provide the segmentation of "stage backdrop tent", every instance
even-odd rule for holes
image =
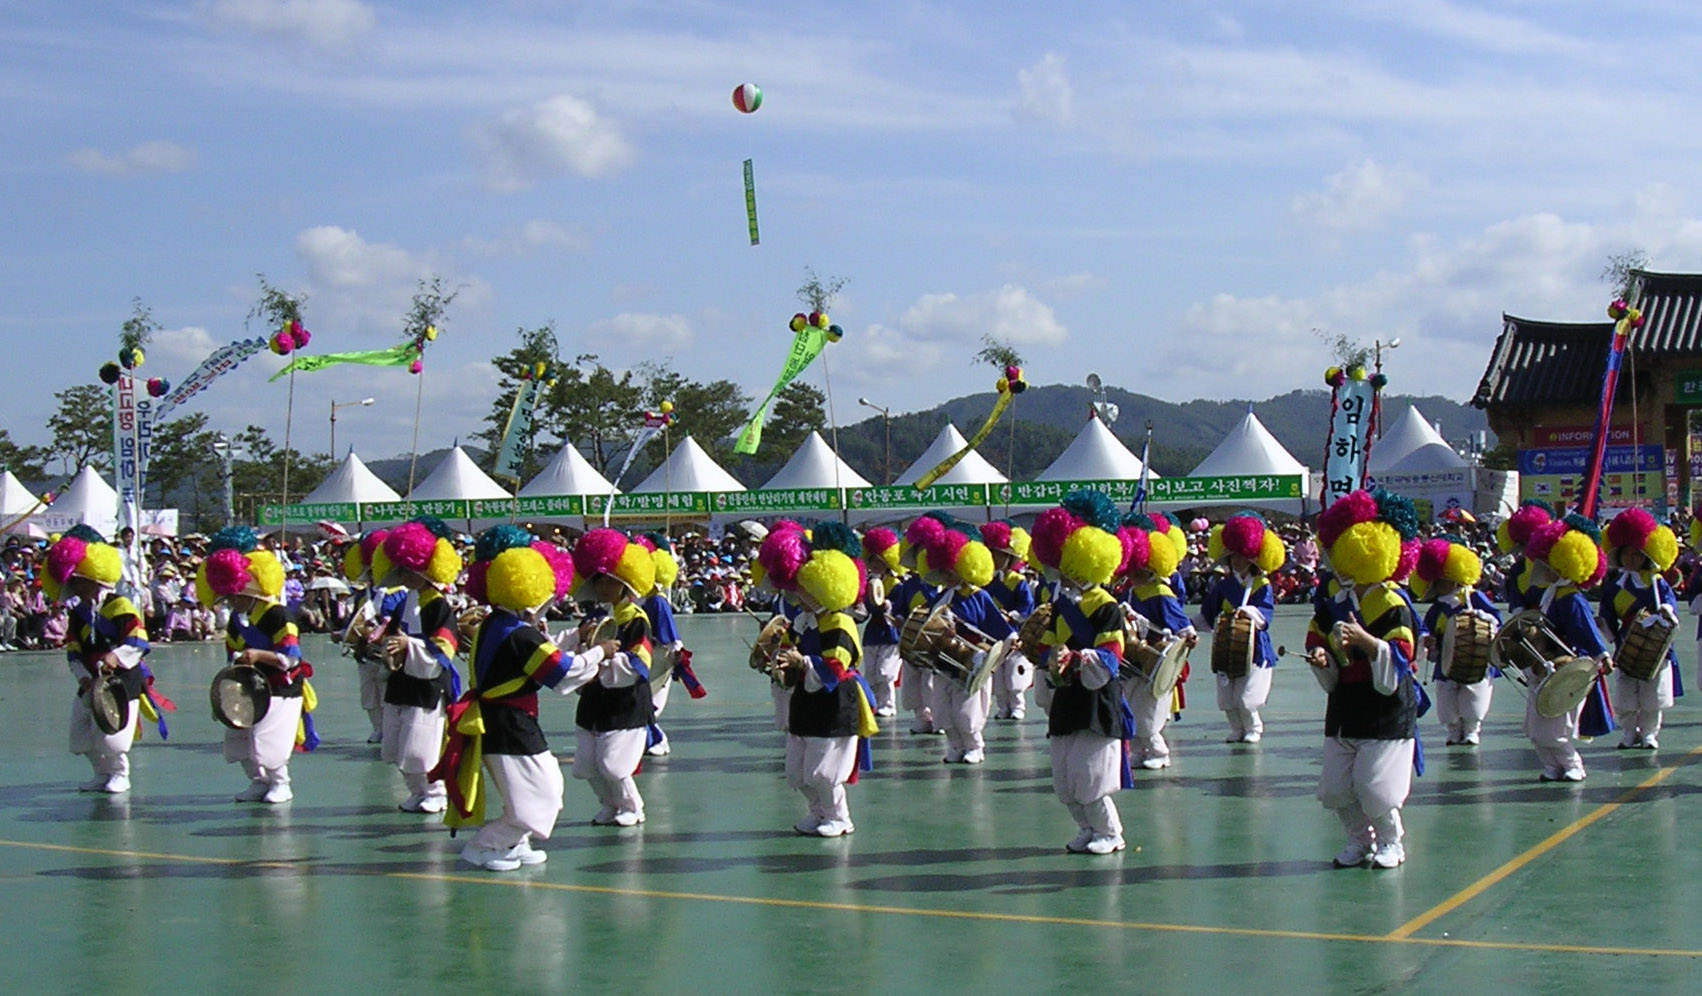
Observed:
[[[1196,499],[1166,503],[1175,508],[1201,508],[1227,506],[1255,507],[1301,515],[1317,510],[1316,502],[1308,498],[1311,476],[1308,468],[1284,448],[1261,422],[1250,408],[1245,416],[1192,472],[1190,478],[1250,479],[1300,476],[1300,497],[1273,499],[1250,499],[1228,495],[1220,498]]]
[[[1144,469],[1140,459],[1127,448],[1100,419],[1096,413],[1090,413],[1083,427],[1072,441],[1047,468],[1036,477],[1041,481],[1139,480]]]
[[[1443,436],[1425,419],[1416,406],[1409,406],[1403,414],[1393,422],[1380,438],[1373,441],[1367,463],[1370,474],[1375,477],[1391,472],[1414,452],[1429,446],[1440,445],[1452,453]],[[1455,466],[1464,466],[1466,462],[1462,458]]]
[[[111,540],[117,528],[117,491],[91,467],[85,466],[49,507],[33,516],[30,520],[49,533],[60,533],[78,524],[87,524]]]
[[[390,502],[401,501],[401,496],[376,476],[351,449],[345,460],[316,488],[302,500],[302,504],[324,504]]]

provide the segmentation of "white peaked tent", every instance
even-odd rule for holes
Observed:
[[[476,466],[460,446],[452,448],[446,456],[428,476],[417,484],[409,496],[410,500],[445,499],[462,500],[505,499],[513,496]]]
[[[1075,438],[1036,479],[1041,481],[1138,480],[1142,474],[1143,466],[1139,458],[1128,449],[1095,414],[1090,413],[1086,423]]]
[[[1445,443],[1435,442],[1425,444],[1409,452],[1399,461],[1385,470],[1384,475],[1400,475],[1462,469],[1470,466],[1469,461]]]
[[[110,539],[117,528],[117,491],[90,467],[85,466],[53,503],[34,519],[49,532],[62,532],[80,523],[88,525]]]
[[[837,456],[817,432],[812,431],[784,466],[762,485],[764,490],[819,488],[871,488],[871,483]]]
[[[583,457],[572,443],[565,443],[539,474],[517,492],[522,497],[547,497],[573,495],[608,495],[613,489],[612,484]]]
[[[1310,491],[1310,470],[1283,447],[1249,408],[1245,416],[1189,475],[1193,477],[1220,477],[1262,475],[1302,475],[1302,495]],[[1208,502],[1196,502],[1192,505],[1237,505],[1261,507],[1298,514],[1309,508],[1304,497],[1300,499],[1248,502],[1231,498]]]
[[[715,462],[689,435],[677,445],[662,465],[658,467],[640,484],[632,489],[633,493],[683,492],[736,492],[747,490],[739,481]]]
[[[31,513],[38,510],[38,497],[32,493],[8,470],[0,473],[0,526],[11,524],[11,532],[31,535],[46,536],[46,532]]]
[[[913,484],[926,473],[966,445],[966,440],[953,424],[948,423],[918,459],[896,479],[895,483],[900,485]],[[991,484],[1004,483],[1008,480],[976,451],[970,451],[949,471],[937,480],[935,484]]]
[[[400,496],[381,480],[351,451],[343,463],[301,501],[306,504],[389,502],[400,501]]]
[[[1369,471],[1374,477],[1392,471],[1409,455],[1422,448],[1434,444],[1447,445],[1445,440],[1423,416],[1415,405],[1411,407],[1373,443],[1367,463]],[[1465,466],[1464,460],[1454,466]]]

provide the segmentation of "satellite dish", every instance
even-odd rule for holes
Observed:
[[[1091,390],[1099,393],[1102,389],[1102,383],[1101,379],[1097,373],[1090,373],[1086,379],[1086,386]]]

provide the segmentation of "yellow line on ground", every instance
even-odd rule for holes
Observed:
[[[176,862],[230,865],[239,865],[256,863],[242,859],[217,858],[175,854],[84,847],[56,844],[0,839],[0,846],[79,854],[114,857],[151,859]]]
[[[1488,950],[1605,955],[1627,955],[1702,958],[1702,950],[1647,948],[1465,940],[1448,938],[1421,938],[1148,922],[903,907],[637,889],[473,875],[399,872],[388,875],[392,878],[592,894],[829,911],[1047,926],[1080,926],[1148,932],[1292,940],[1464,948]]]
[[[1415,933],[1475,898],[1601,819],[1643,792],[1659,784],[1685,764],[1702,755],[1702,745],[1691,750],[1675,763],[1661,768],[1611,802],[1603,804],[1567,826],[1562,828],[1442,902],[1398,927],[1386,936],[1391,940],[1407,940]]]

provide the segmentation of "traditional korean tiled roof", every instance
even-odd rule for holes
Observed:
[[[1614,325],[1609,321],[1582,323],[1543,322],[1504,314],[1502,329],[1472,403],[1476,408],[1591,404],[1598,399]],[[1643,282],[1639,304],[1645,316],[1644,326],[1632,332],[1629,344],[1638,361],[1654,363],[1681,357],[1702,358],[1702,274],[1662,274],[1636,271],[1634,275]]]

